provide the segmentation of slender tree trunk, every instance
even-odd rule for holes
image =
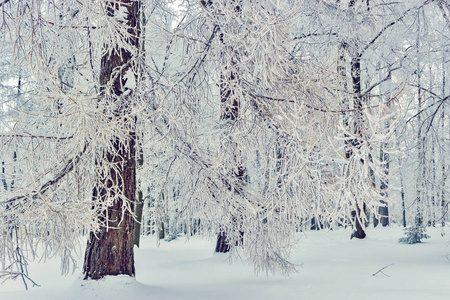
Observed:
[[[441,153],[441,180],[442,182],[440,192],[440,200],[441,204],[442,216],[441,224],[443,227],[445,226],[448,212],[448,209],[446,203],[446,182],[447,178],[446,161],[446,157],[447,153],[445,153],[445,148]],[[441,128],[442,138],[445,139],[445,135],[449,135],[448,130],[445,125],[445,116],[446,118],[445,110],[446,110],[445,106],[442,106],[441,111],[440,119],[441,123]],[[446,83],[445,60],[445,55],[443,55],[442,62],[442,99],[444,99],[446,91],[445,87]]]
[[[375,173],[373,168],[369,168],[369,174],[372,185],[372,186],[375,190],[376,186],[376,182]],[[373,226],[374,228],[378,226],[379,222],[379,214],[375,213],[373,213]],[[371,154],[369,154],[369,160],[372,165],[373,162],[373,158]]]
[[[436,227],[436,202],[437,196],[436,198],[436,193],[438,189],[432,188],[439,185],[438,184],[436,180],[436,176],[437,168],[435,156],[436,156],[435,149],[435,143],[437,143],[433,135],[431,138],[431,154],[430,152],[431,160],[431,170],[427,168],[429,172],[431,172],[430,178],[431,182],[432,180],[431,187],[429,190],[430,198],[430,219],[428,222],[428,226]]]
[[[357,56],[353,58],[351,62],[351,72],[354,97],[353,95],[354,103],[354,108],[355,112],[354,119],[354,131],[355,137],[352,142],[352,146],[356,149],[359,149],[361,147],[363,130],[363,114],[362,110],[363,106],[362,104],[363,100],[361,96],[361,68],[360,59],[358,54],[355,55]],[[361,206],[361,204],[356,202],[356,209],[352,214],[354,218],[355,230],[351,236],[356,238],[361,239],[365,238],[366,234],[364,230],[362,223],[365,218],[366,205],[364,201]],[[362,160],[361,163],[365,163]]]
[[[402,224],[405,229],[407,227],[406,214],[405,196],[404,190],[403,175],[401,175],[401,190],[402,208]]]
[[[389,160],[390,158],[389,153],[384,150],[388,148],[389,144],[387,142],[382,144],[380,151],[380,161],[382,165],[384,176],[380,183],[380,196],[384,199],[388,199],[389,178],[389,174],[390,164]],[[382,226],[385,227],[389,225],[389,212],[388,203],[383,200],[379,201],[385,206],[378,207],[378,212],[380,216],[380,221]],[[388,119],[385,123],[385,129],[388,129],[390,126],[390,122]],[[385,107],[390,110],[390,105],[389,100]],[[389,80],[391,79],[389,76]]]
[[[420,71],[421,66],[419,56],[420,38],[420,15],[418,12],[417,19],[418,29],[416,43],[417,65],[416,69],[417,77],[417,95],[418,99],[417,112],[418,110],[417,120],[419,128],[417,135],[418,149],[418,167],[416,179],[416,199],[417,211],[416,215],[415,222],[417,226],[421,226],[423,221],[422,209],[423,209],[424,192],[425,170],[425,136],[423,135],[422,128],[423,128],[422,123],[421,113],[422,107],[422,102],[421,69]]]
[[[107,275],[117,275],[122,274],[134,276],[135,272],[134,265],[133,243],[134,239],[133,235],[134,223],[133,212],[136,188],[135,134],[133,130],[135,119],[127,119],[126,122],[130,123],[130,131],[126,140],[113,136],[111,142],[114,148],[106,154],[106,163],[111,166],[108,173],[99,178],[98,188],[94,189],[93,196],[93,201],[105,202],[110,197],[114,197],[114,203],[104,211],[100,212],[99,221],[107,226],[102,226],[99,232],[91,232],[86,251],[84,265],[84,279],[99,279]],[[123,118],[130,108],[128,103],[130,95],[124,96],[126,81],[125,74],[130,71],[135,72],[136,61],[132,58],[134,54],[116,44],[113,51],[107,53],[102,57],[100,77],[100,84],[103,90],[102,95],[113,101],[117,108],[113,117]],[[117,15],[117,11],[125,9],[128,11],[126,21],[130,35],[127,39],[128,45],[138,50],[140,1],[131,0],[105,2],[105,9],[110,17]],[[128,206],[130,210],[125,210],[123,206]]]
[[[139,189],[137,193],[137,198],[135,206],[135,213],[136,219],[134,231],[134,243],[138,248],[140,244],[141,225],[143,217],[143,208],[144,206],[143,193],[142,189]],[[144,159],[142,147],[140,147],[139,150],[139,157],[137,160],[137,167],[140,168],[143,166]]]
[[[138,248],[140,244],[141,226],[143,221],[144,199],[143,195],[142,186],[139,184],[140,188],[137,193],[137,199],[135,207],[135,217],[136,219],[134,231],[134,243]],[[141,20],[140,18],[141,26],[140,35],[141,39],[140,46],[141,59],[145,61],[145,52],[146,28],[147,20],[144,11],[145,11],[144,7],[141,7]],[[144,157],[142,141],[137,141],[139,148],[139,156],[137,160],[137,169],[142,168],[144,163]],[[137,71],[139,71],[139,75],[142,79],[144,77],[144,73],[142,67]]]
[[[383,198],[387,198],[388,180],[387,178],[389,174],[389,154],[383,150],[383,147],[380,151],[380,159],[383,164],[384,162],[384,174],[386,177],[382,180],[380,185],[381,195]],[[382,200],[380,201],[383,205],[385,205],[378,208],[378,212],[380,216],[380,221],[382,226],[385,227],[389,225],[389,214],[388,205],[386,201]]]

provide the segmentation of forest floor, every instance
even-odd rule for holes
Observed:
[[[231,264],[227,254],[213,254],[214,241],[192,238],[187,242],[184,236],[170,242],[162,241],[158,248],[154,237],[143,237],[140,248],[136,250],[136,279],[125,276],[108,277],[99,281],[81,281],[81,269],[76,269],[73,275],[61,276],[58,259],[30,263],[29,269],[30,275],[40,286],[25,291],[20,280],[8,281],[0,285],[0,300],[25,299],[41,300],[96,299],[143,299],[166,300],[177,299],[207,300],[211,299],[274,300],[294,299],[335,300],[376,299],[391,300],[414,299],[441,300],[450,299],[450,232],[445,233],[440,229],[428,228],[427,232],[431,237],[420,244],[406,245],[397,243],[398,239],[403,236],[402,228],[396,227],[382,228],[367,228],[367,238],[363,240],[350,239],[351,230],[347,229],[314,231],[299,234],[299,242],[291,257],[291,261],[298,264],[298,272],[287,277],[262,274],[255,277],[252,266],[235,259]],[[83,262],[80,257],[79,266]]]

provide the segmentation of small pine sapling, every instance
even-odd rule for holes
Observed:
[[[406,228],[404,230],[406,237],[403,237],[399,239],[399,243],[410,244],[421,243],[421,239],[426,239],[431,237],[426,233],[426,229],[423,225],[416,222],[414,225]]]

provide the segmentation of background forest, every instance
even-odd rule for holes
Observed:
[[[175,239],[179,234],[217,236],[216,252],[235,252],[238,247],[258,272],[290,273],[294,268],[288,258],[297,232],[350,226],[354,228],[351,238],[365,238],[367,227],[384,226],[394,223],[421,232],[427,226],[443,228],[448,225],[450,144],[449,116],[450,90],[450,3],[445,0],[352,0],[268,1],[232,0],[202,1],[126,0],[0,0],[0,162],[0,277],[27,278],[26,261],[35,257],[61,257],[63,274],[74,265],[73,250],[89,235],[84,264],[85,278],[97,279],[107,275],[134,274],[133,243],[139,244],[139,235],[157,235],[162,239]],[[116,265],[101,265],[101,261],[117,261]]]

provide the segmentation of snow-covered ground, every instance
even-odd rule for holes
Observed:
[[[248,299],[265,300],[280,299],[349,300],[358,299],[369,300],[373,299],[394,300],[441,300],[450,299],[450,233],[442,236],[441,229],[428,229],[428,233],[432,237],[421,244],[407,245],[397,243],[398,238],[403,236],[402,228],[387,228],[367,229],[368,237],[363,240],[349,239],[351,231],[347,230],[308,232],[299,235],[300,241],[292,256],[292,261],[299,264],[298,272],[289,277],[260,275],[255,278],[252,267],[236,260],[231,265],[226,254],[213,254],[214,242],[192,237],[188,242],[183,237],[171,242],[161,242],[160,247],[156,247],[154,237],[144,237],[140,249],[136,249],[136,279],[125,276],[110,277],[99,281],[84,281],[80,279],[81,269],[76,270],[75,274],[64,277],[60,275],[58,260],[32,263],[29,268],[30,274],[41,286],[24,291],[20,280],[6,282],[0,286],[0,300],[25,299],[56,299],[60,300],[73,299],[152,299],[156,300],[185,299],[199,300],[204,299]]]

